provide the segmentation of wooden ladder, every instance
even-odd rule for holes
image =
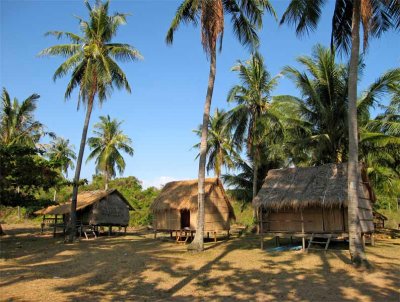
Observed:
[[[322,238],[327,240],[325,241],[318,241],[314,240],[314,234],[313,232],[309,241],[308,248],[307,246],[306,252],[308,252],[310,250],[322,250],[319,248],[312,248],[311,245],[314,244],[320,244],[318,245],[324,244],[325,246],[324,251],[326,252],[329,246],[331,239],[332,235],[330,233],[326,238]]]
[[[176,243],[181,243],[186,244],[190,236],[190,231],[188,234],[188,232],[184,230],[180,230],[179,233],[177,231]]]

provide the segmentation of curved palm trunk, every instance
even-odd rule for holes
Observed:
[[[359,195],[358,188],[360,179],[358,165],[358,139],[357,116],[357,92],[358,70],[359,56],[360,36],[360,0],[354,0],[352,24],[352,42],[349,71],[348,98],[349,106],[348,112],[349,132],[349,149],[348,172],[348,215],[349,237],[349,248],[352,262],[358,264],[366,262],[366,258],[361,237],[361,229],[358,210]]]
[[[94,95],[92,95],[89,101],[84,124],[81,140],[79,152],[77,160],[76,168],[73,183],[73,191],[72,195],[71,204],[70,218],[67,231],[69,235],[69,242],[73,242],[75,238],[76,222],[76,211],[78,190],[82,163],[85,145],[86,144],[87,134],[90,118],[93,107]]]
[[[211,51],[210,58],[210,68],[208,85],[206,98],[203,116],[202,131],[200,149],[199,167],[198,180],[198,203],[197,226],[194,240],[192,242],[188,247],[188,250],[192,250],[201,251],[204,249],[204,239],[205,197],[205,171],[206,161],[207,141],[209,118],[211,104],[214,85],[216,72],[216,50],[215,48]]]

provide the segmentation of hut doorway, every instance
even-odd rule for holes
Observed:
[[[180,211],[181,217],[180,215],[181,229],[189,228],[190,230],[190,210],[189,210],[184,209]]]

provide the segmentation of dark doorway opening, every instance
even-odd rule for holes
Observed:
[[[180,211],[181,217],[181,229],[188,228],[190,228],[190,210],[182,210]]]

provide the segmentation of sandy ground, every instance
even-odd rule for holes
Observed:
[[[40,235],[38,227],[26,225],[3,225],[8,235],[1,237],[0,284],[0,301],[7,301],[202,301],[206,300],[221,301],[400,301],[399,291],[400,285],[400,239],[378,239],[376,247],[367,247],[368,257],[373,267],[367,271],[356,270],[349,263],[348,253],[344,245],[336,244],[327,254],[317,251],[308,254],[298,251],[273,252],[267,249],[274,247],[273,241],[268,241],[266,245],[267,250],[260,251],[258,237],[251,235],[233,238],[228,241],[211,242],[206,244],[206,250],[202,253],[187,253],[185,247],[163,238],[154,240],[151,234],[139,233],[129,233],[125,236],[103,237],[92,240],[83,240],[74,244],[64,244],[61,238],[53,238],[49,235]]]

